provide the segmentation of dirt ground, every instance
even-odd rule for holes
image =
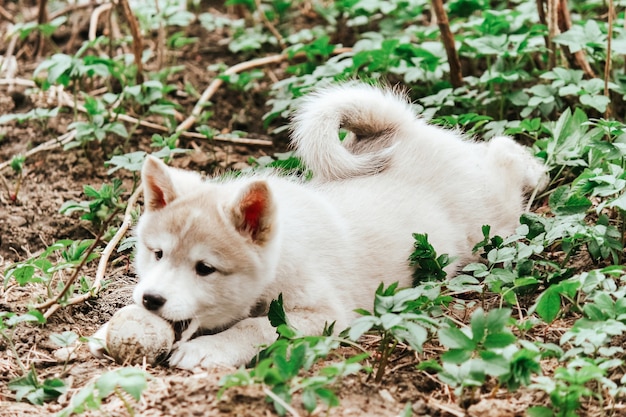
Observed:
[[[83,199],[82,190],[84,185],[98,186],[111,179],[102,163],[119,150],[148,150],[152,132],[138,129],[127,144],[121,140],[65,151],[59,148],[38,153],[27,160],[22,185],[17,200],[12,202],[4,188],[0,189],[0,279],[4,280],[3,273],[12,263],[28,259],[59,239],[84,239],[93,237],[93,230],[77,217],[60,214],[59,209],[65,201]],[[18,354],[26,364],[35,368],[40,378],[59,377],[70,387],[69,392],[58,399],[40,406],[15,401],[15,393],[7,388],[8,381],[20,375],[13,355],[4,342],[0,340],[0,417],[52,415],[66,406],[77,391],[106,371],[118,368],[113,362],[94,359],[83,345],[67,364],[55,357],[56,346],[48,339],[51,334],[71,330],[82,336],[89,336],[117,310],[129,302],[135,276],[128,252],[116,255],[107,273],[108,284],[96,299],[62,309],[51,317],[45,326],[21,325],[14,337]],[[452,391],[434,376],[415,370],[420,359],[428,356],[428,350],[421,357],[399,348],[380,385],[365,373],[344,379],[337,389],[342,405],[329,411],[329,416],[397,416],[410,401],[414,415],[433,416],[523,416],[529,404],[543,403],[540,394],[521,390],[515,394],[498,389],[479,392],[467,410],[462,409]],[[233,371],[228,369],[194,373],[159,366],[147,369],[153,377],[140,402],[129,401],[137,416],[267,416],[276,414],[259,387],[231,389],[220,401],[216,398],[220,377]],[[214,114],[209,123],[220,131],[245,130],[252,138],[271,139],[277,144],[274,148],[221,145],[187,141],[180,145],[195,151],[176,159],[174,165],[211,173],[245,166],[249,156],[257,157],[284,150],[285,137],[270,137],[261,124],[262,116],[267,110],[262,88],[246,93],[235,92],[223,87],[212,100]],[[11,123],[0,126],[0,163],[67,132],[71,118],[67,113],[47,122]],[[184,49],[182,56],[172,57],[184,63],[187,69],[173,80],[182,89],[185,82],[190,82],[201,92],[216,75],[203,69],[217,62],[232,64],[238,59],[217,39]],[[0,311],[23,312],[42,297],[40,286],[30,285],[21,287],[10,281],[0,288]],[[10,88],[0,85],[0,114],[26,112],[38,106],[42,98],[21,87]],[[27,45],[17,45],[22,48],[17,76],[28,79],[40,60]],[[119,416],[130,414],[119,397],[111,397],[105,401],[100,411],[86,414]],[[5,169],[2,174],[10,185],[16,181],[16,176]],[[179,99],[179,103],[188,112],[194,104],[193,100]],[[131,187],[130,175],[119,172],[114,175],[125,175],[125,187]],[[307,415],[296,400],[293,405],[301,415]],[[340,353],[347,356],[357,353],[343,347]],[[377,340],[370,340],[367,345],[374,352]],[[312,415],[326,415],[325,408],[319,408]],[[6,46],[0,46],[0,53],[7,54]],[[93,277],[93,267],[84,272]],[[281,68],[274,68],[275,73],[280,74]]]

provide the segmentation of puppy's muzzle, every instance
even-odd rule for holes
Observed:
[[[166,303],[167,299],[160,295],[159,294],[146,292],[142,298],[142,303],[145,308],[150,311],[157,311]]]

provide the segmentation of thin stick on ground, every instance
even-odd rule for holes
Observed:
[[[0,6],[0,17],[1,17],[6,20],[13,24],[15,21],[12,15],[1,5]]]
[[[570,14],[567,3],[567,0],[551,0],[557,2],[557,18],[558,32],[556,34],[566,32],[571,29],[572,23]],[[588,78],[595,78],[596,76],[594,72],[586,58],[585,51],[582,49],[572,54],[567,46],[562,46],[563,50],[565,50],[568,58],[572,60],[571,65],[575,65],[582,69],[585,74]]]

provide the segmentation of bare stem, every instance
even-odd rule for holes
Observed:
[[[438,26],[439,26],[443,43],[446,51],[450,68],[450,72],[451,84],[456,88],[463,86],[463,81],[460,60],[456,49],[454,37],[451,31],[447,14],[444,8],[442,0],[432,0],[433,8],[437,17]]]

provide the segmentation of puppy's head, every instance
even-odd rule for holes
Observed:
[[[148,157],[142,171],[145,202],[145,211],[139,221],[136,232],[138,236],[136,266],[140,280],[134,291],[134,301],[172,322],[192,320],[202,328],[213,330],[222,329],[247,316],[257,303],[267,285],[273,280],[277,256],[273,248],[277,231],[275,207],[269,185],[263,180],[242,180],[218,184],[203,182],[195,174],[170,168],[157,159]]]

